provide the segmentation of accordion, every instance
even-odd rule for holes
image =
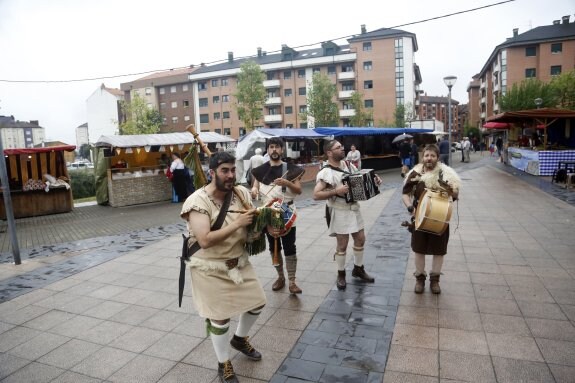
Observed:
[[[351,174],[346,174],[342,179],[343,184],[349,186],[349,191],[345,195],[346,202],[350,203],[351,202],[362,201],[367,200],[379,194],[380,192],[375,180],[375,174],[373,169],[363,169],[359,173]]]

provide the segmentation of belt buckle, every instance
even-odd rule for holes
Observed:
[[[239,258],[234,258],[232,259],[226,260],[225,263],[229,271],[237,267],[238,266]]]

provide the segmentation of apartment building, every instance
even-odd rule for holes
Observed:
[[[120,121],[122,121],[122,114],[120,102],[124,99],[124,94],[119,89],[106,87],[105,84],[101,84],[86,100],[87,114],[87,121],[89,132],[90,143],[93,144],[103,135],[113,135],[118,134]]]
[[[0,133],[4,149],[23,148],[31,148],[44,142],[45,138],[45,128],[41,127],[38,120],[32,120],[28,122],[15,120],[14,116],[0,116]]]
[[[468,85],[467,90],[468,96],[467,113],[466,120],[468,125],[474,127],[481,128],[480,109],[480,86],[479,75],[474,75],[472,81]]]
[[[418,104],[416,108],[416,116],[421,120],[434,120],[441,121],[446,131],[449,127],[449,98],[442,96],[430,96],[424,95],[419,95]],[[458,128],[459,114],[459,101],[452,98],[451,103],[452,135],[454,139],[460,136],[459,132],[462,130]]]
[[[164,72],[155,75],[157,80],[146,78],[120,85],[126,96],[131,92],[150,86],[149,92],[157,95],[157,105],[164,118],[163,132],[181,131],[191,122],[201,131],[211,131],[237,138],[246,133],[242,122],[238,117],[234,103],[238,75],[241,64],[247,60],[254,60],[265,73],[264,86],[267,92],[261,127],[307,128],[309,122],[300,115],[307,110],[307,95],[312,85],[313,74],[318,72],[327,75],[337,87],[337,101],[340,111],[339,126],[349,126],[350,120],[356,113],[349,100],[354,92],[361,92],[365,107],[374,111],[370,126],[393,123],[396,106],[401,104],[414,106],[422,78],[413,56],[418,49],[416,36],[411,33],[394,29],[381,29],[370,32],[362,25],[361,33],[347,40],[347,44],[339,45],[331,41],[325,42],[316,48],[297,50],[283,44],[280,51],[268,53],[257,47],[257,55],[247,58],[234,59],[234,52],[228,52],[227,60],[217,64],[184,69],[187,74],[185,78],[176,77],[182,75]]]
[[[82,145],[87,144],[89,144],[89,139],[88,122],[76,127],[76,147],[79,149]]]
[[[498,97],[504,94],[512,85],[529,78],[536,78],[544,82],[549,82],[552,77],[571,70],[575,67],[575,21],[570,23],[570,16],[563,16],[561,20],[555,20],[551,25],[541,26],[520,34],[517,28],[513,30],[513,36],[495,48],[478,75],[479,83],[479,109],[480,126],[484,124],[487,117],[501,112],[498,102]]]

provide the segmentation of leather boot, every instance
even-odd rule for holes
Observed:
[[[420,275],[416,275],[416,282],[415,286],[414,291],[416,294],[422,294],[424,291],[425,282],[426,278],[426,274],[418,274]]]
[[[352,276],[360,279],[368,283],[374,283],[374,278],[365,272],[364,265],[360,266],[354,265],[353,271],[352,272]]]
[[[441,289],[439,284],[440,274],[430,273],[430,288],[432,293],[435,294],[439,294],[441,293]]]
[[[289,285],[289,292],[292,294],[301,294],[302,292],[301,288],[298,287],[295,282],[295,277],[297,266],[297,255],[290,255],[285,257],[286,270],[288,275]]]
[[[336,283],[338,290],[345,290],[346,288],[346,271],[344,270],[338,270],[338,275]]]
[[[281,255],[280,253],[280,258],[279,265],[275,267],[278,274],[278,276],[277,280],[273,283],[272,288],[273,291],[277,291],[283,289],[285,285],[285,278],[283,268],[283,258],[282,260]]]
[[[223,363],[218,363],[218,375],[220,383],[239,383],[239,381],[236,376],[232,365],[230,360],[227,361]]]

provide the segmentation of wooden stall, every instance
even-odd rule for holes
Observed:
[[[74,151],[76,147],[71,145],[37,148],[7,149],[4,152],[14,215],[15,218],[29,217],[68,212],[73,209],[73,200],[72,191],[68,182],[69,177],[64,156],[64,151]],[[6,219],[6,214],[3,196],[0,206],[0,219]]]

